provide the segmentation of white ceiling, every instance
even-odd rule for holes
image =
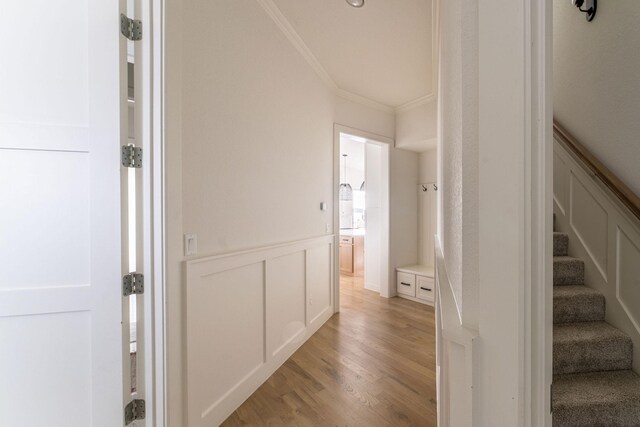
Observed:
[[[432,94],[433,88],[433,49],[432,0],[366,0],[363,8],[354,8],[348,5],[345,0],[272,0],[321,68],[340,89],[390,107],[395,108]]]

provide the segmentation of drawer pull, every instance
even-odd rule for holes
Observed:
[[[401,285],[407,286],[411,286],[411,284],[403,282],[401,282]]]
[[[429,291],[429,292],[433,290],[430,288],[421,287],[420,289],[427,291]]]

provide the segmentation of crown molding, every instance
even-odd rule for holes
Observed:
[[[256,0],[280,30],[290,42],[303,57],[320,78],[331,90],[335,91],[339,89],[337,85],[317,59],[303,40],[277,6],[272,0]]]
[[[429,94],[425,95],[396,107],[387,105],[358,94],[351,92],[339,87],[315,56],[299,34],[280,10],[273,0],[256,0],[276,25],[283,34],[306,61],[326,86],[339,97],[371,108],[391,114],[401,113],[420,106],[432,101],[437,97],[435,89]],[[432,53],[433,57],[432,61],[433,67],[432,76],[433,78],[432,87],[437,88],[437,75],[438,67],[436,66],[438,57],[437,46],[437,30],[432,33]],[[437,29],[437,5],[439,0],[432,0],[432,28]]]
[[[395,109],[392,107],[378,102],[346,90],[339,88],[335,91],[337,96],[350,101],[381,111],[391,114],[395,114]]]
[[[340,88],[330,76],[288,20],[282,13],[273,0],[256,0],[263,9],[298,52],[299,52],[326,86],[338,96],[353,102],[382,111],[393,114],[395,110],[393,107],[387,105],[349,91]]]
[[[430,93],[413,100],[403,104],[395,108],[395,113],[402,113],[421,106],[433,101],[437,98],[434,93]]]

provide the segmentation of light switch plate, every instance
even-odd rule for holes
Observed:
[[[197,253],[197,236],[194,234],[185,234],[184,237],[184,244],[185,256],[189,256],[196,255]]]

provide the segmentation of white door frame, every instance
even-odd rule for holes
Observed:
[[[553,0],[538,1],[529,0],[525,25],[528,30],[528,42],[525,47],[528,65],[527,86],[529,90],[525,97],[528,101],[525,163],[529,169],[525,174],[526,186],[531,192],[525,196],[525,211],[529,214],[526,220],[525,238],[529,239],[531,251],[525,258],[526,279],[524,323],[525,341],[524,379],[530,386],[525,388],[524,424],[528,426],[551,426],[551,385],[553,377],[552,361],[553,331],[552,317],[553,309],[553,248],[553,141],[552,134],[553,112],[553,57],[552,53],[553,39]]]
[[[153,327],[150,334],[153,340],[150,346],[154,364],[147,365],[148,378],[153,378],[153,382],[148,382],[148,389],[153,391],[155,426],[165,427],[167,423],[166,384],[166,328],[165,297],[166,293],[165,208],[164,117],[165,102],[164,97],[164,72],[165,18],[164,14],[165,0],[152,0],[150,9],[146,13],[151,23],[151,37],[152,45],[150,49],[150,92],[152,96],[149,117],[152,123],[150,127],[152,152],[151,185],[151,203],[150,210],[153,220],[149,227],[153,236],[151,253],[155,288],[149,302],[154,310],[150,316]]]
[[[145,426],[166,426],[166,403],[165,290],[166,286],[165,277],[165,190],[164,150],[164,0],[137,0],[134,18],[142,20],[143,35],[142,40],[136,42],[135,62],[136,88],[136,131],[137,145],[143,148],[141,219],[142,247],[141,261],[146,284],[143,302],[138,321],[142,326],[142,350],[138,360],[138,370],[144,392],[143,396],[146,402]]]
[[[387,171],[390,171],[390,163],[391,151],[394,147],[394,140],[390,138],[347,126],[334,123],[334,137],[333,162],[334,166],[333,187],[333,223],[334,245],[334,281],[333,300],[334,314],[340,311],[340,284],[339,261],[339,236],[340,232],[339,219],[339,199],[340,171],[340,134],[344,133],[387,145],[389,153],[387,157]],[[388,190],[385,198],[383,194],[383,213],[382,242],[381,246],[383,251],[381,258],[386,261],[381,264],[381,272],[380,295],[384,297],[388,297],[395,294],[391,288],[393,282],[389,279],[390,225],[389,221],[390,195]],[[385,179],[387,191],[390,187],[390,173]]]

